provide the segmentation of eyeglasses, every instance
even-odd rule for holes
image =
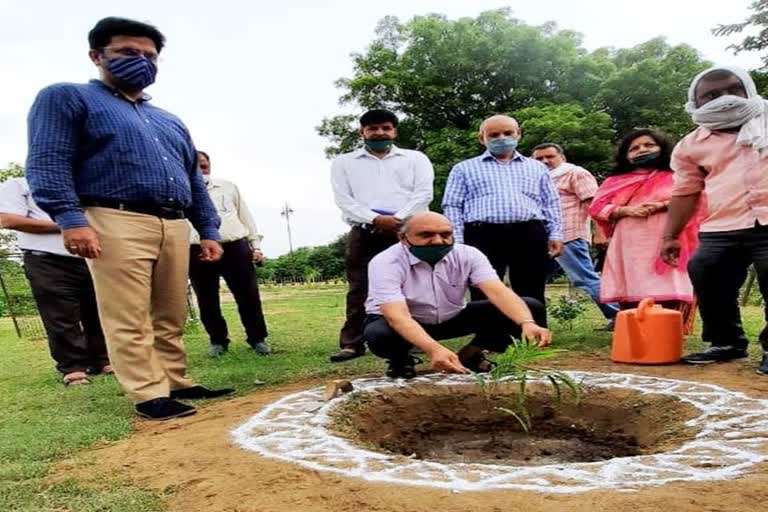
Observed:
[[[157,53],[147,52],[143,52],[137,49],[128,47],[117,48],[109,47],[104,47],[101,51],[109,50],[113,53],[121,56],[128,57],[137,57],[141,56],[154,63],[157,63],[159,59],[159,55]]]

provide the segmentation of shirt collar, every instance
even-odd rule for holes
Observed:
[[[122,92],[115,88],[98,79],[91,79],[89,83],[98,85],[103,88],[107,90],[112,94],[117,97],[130,101],[130,100],[123,95]],[[143,92],[141,97],[136,101],[145,102],[149,101],[153,98],[146,93]]]
[[[402,156],[406,154],[404,149],[400,148],[393,144],[388,154],[384,157],[385,159],[391,156]],[[354,157],[357,158],[367,157],[371,158],[378,159],[378,158],[371,154],[363,147],[354,152]]]
[[[481,160],[484,161],[493,160],[497,161],[497,158],[488,150],[486,150],[481,156]],[[523,155],[519,152],[515,150],[515,154],[511,160],[512,161],[518,161],[523,159]]]
[[[423,261],[414,256],[405,244],[406,243],[400,242],[403,251],[405,252],[410,266],[414,266],[419,263],[423,263]]]
[[[699,126],[695,131],[693,137],[696,142],[702,141],[708,138],[712,135],[712,131],[705,127]]]

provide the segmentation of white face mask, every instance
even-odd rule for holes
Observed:
[[[206,185],[210,184],[211,180],[210,175],[202,174],[203,180]]]
[[[714,130],[720,130],[742,126],[764,112],[765,103],[761,97],[746,98],[732,95],[726,95],[717,98],[691,111],[692,120],[698,125]]]

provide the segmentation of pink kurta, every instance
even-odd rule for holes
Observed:
[[[675,300],[693,303],[693,289],[684,264],[676,268],[658,262],[667,215],[665,210],[645,218],[624,217],[613,224],[613,235],[610,241],[602,273],[601,286],[601,302],[636,302],[648,297],[661,301]],[[656,175],[653,187],[642,186],[629,197],[621,197],[621,202],[599,204],[599,211],[594,207],[590,212],[595,219],[604,224],[609,221],[610,214],[621,206],[638,206],[645,203],[670,201],[673,186],[672,173],[665,173]],[[636,171],[630,175],[609,178],[600,188],[616,187],[618,180],[631,179],[631,175],[638,177],[642,174],[649,175],[648,171]],[[659,265],[666,265],[663,272],[659,272]],[[600,199],[600,190],[594,200]]]

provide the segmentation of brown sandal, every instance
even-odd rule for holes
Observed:
[[[64,385],[68,387],[86,385],[91,383],[86,373],[82,371],[78,371],[74,372],[71,372],[64,375],[63,380]]]

